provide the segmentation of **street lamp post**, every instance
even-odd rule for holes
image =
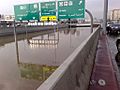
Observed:
[[[91,22],[91,34],[93,31],[93,16],[91,12],[89,10],[85,9],[85,10],[88,14],[90,16]]]
[[[106,30],[107,20],[108,6],[108,0],[104,0],[104,9],[103,22],[103,31],[105,34]]]

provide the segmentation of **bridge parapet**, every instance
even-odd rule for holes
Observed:
[[[65,61],[64,61],[62,65],[60,65],[60,66],[48,79],[36,90],[87,90],[89,85],[90,78],[93,66],[94,60],[96,54],[96,50],[98,42],[98,39],[100,31],[100,27],[99,27],[82,43]]]

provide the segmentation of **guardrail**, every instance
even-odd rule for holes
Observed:
[[[41,85],[37,90],[87,90],[88,88],[89,83],[92,70],[95,56],[96,54],[96,49],[98,41],[99,34],[100,30],[100,27],[99,27],[82,43],[65,61],[64,61],[62,65],[60,65],[58,69]]]

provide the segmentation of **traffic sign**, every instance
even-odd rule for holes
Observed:
[[[40,3],[26,4],[20,5],[16,5],[14,6],[15,18],[17,20],[39,20],[40,17],[41,21],[45,21],[49,20],[51,21],[55,21],[57,20],[56,11],[57,11],[56,8],[56,2],[52,2],[54,1],[50,2],[43,2],[39,4]],[[80,18],[84,18],[85,16],[85,0],[67,0],[63,1],[58,1],[58,19],[67,19]],[[40,16],[41,14],[41,18]],[[39,8],[40,7],[42,8]]]
[[[55,21],[57,17],[56,16],[56,3],[54,2],[42,2],[41,5],[41,20],[44,21],[45,20],[46,21],[49,17],[51,21],[52,20]]]
[[[29,4],[25,4],[23,5],[15,5],[14,8],[15,16],[15,20],[27,20],[27,18],[29,11]]]
[[[39,16],[40,18],[39,13],[40,13],[39,10],[39,3],[35,3],[33,4],[29,4],[29,14],[28,19],[31,20],[39,20]]]
[[[39,4],[37,3],[33,3],[35,4],[30,4],[16,5],[14,6],[15,18],[15,20],[19,20],[17,21],[22,20],[39,20]]]
[[[85,0],[69,0],[65,1],[58,1],[58,19],[67,19],[80,18],[84,18],[85,16]]]
[[[57,17],[55,16],[41,16],[41,21],[56,21],[57,19]]]

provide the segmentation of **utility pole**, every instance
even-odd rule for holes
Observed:
[[[103,22],[103,32],[105,33],[106,32],[107,20],[108,7],[108,0],[104,0],[104,9]]]

